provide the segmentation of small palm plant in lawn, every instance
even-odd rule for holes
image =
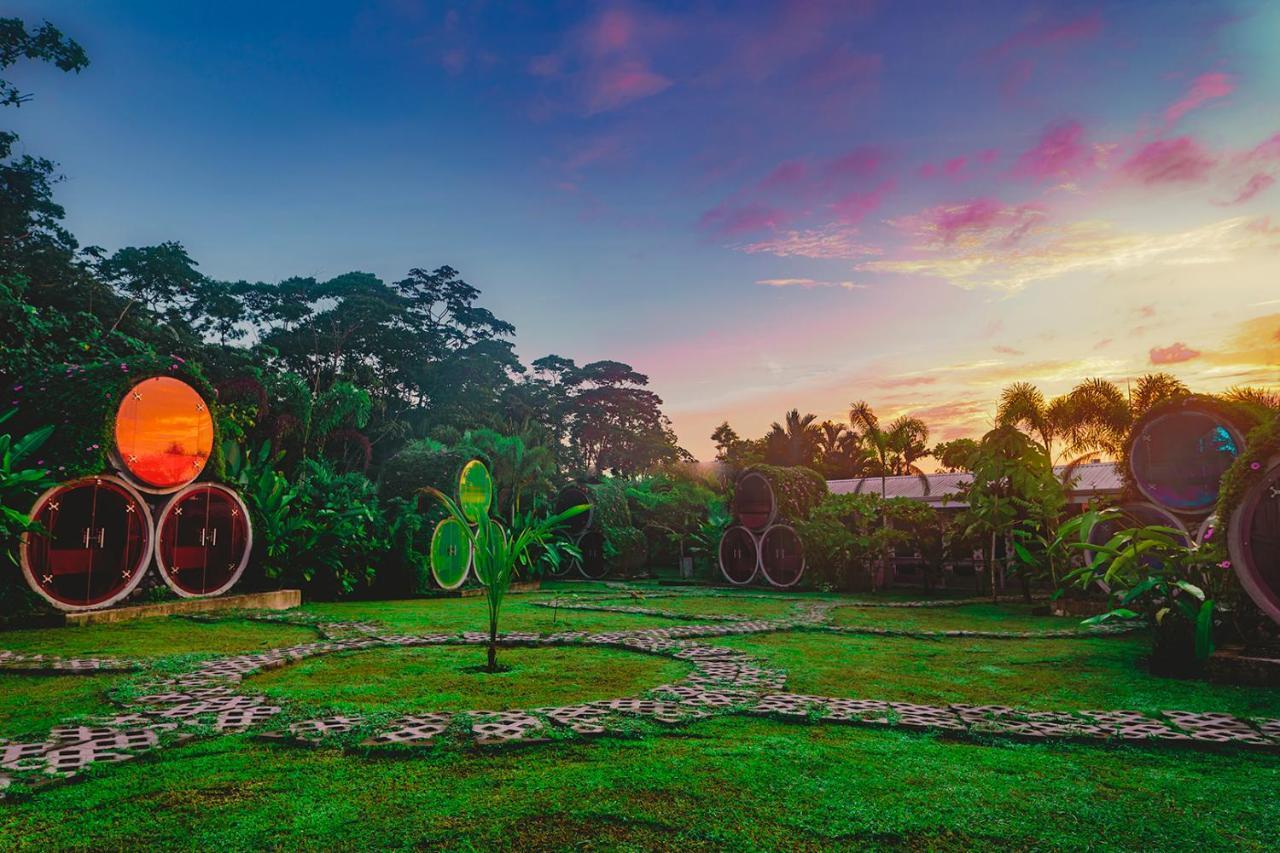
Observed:
[[[567,520],[588,510],[588,504],[577,505],[555,515],[540,518],[530,515],[518,516],[510,531],[493,521],[486,512],[479,514],[473,526],[455,501],[438,489],[427,487],[422,490],[441,504],[449,515],[461,524],[472,547],[475,573],[484,587],[489,623],[489,636],[486,672],[500,672],[496,659],[499,616],[502,605],[518,567],[525,559],[530,547],[555,548],[562,536],[562,526]]]

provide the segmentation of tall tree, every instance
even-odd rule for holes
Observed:
[[[928,478],[916,462],[928,455],[927,443],[929,430],[922,420],[903,415],[884,427],[870,405],[863,400],[851,404],[849,417],[853,432],[874,459],[863,478],[878,476],[881,482],[881,497],[886,496],[888,476],[916,476],[922,481],[927,495],[929,489]]]
[[[786,412],[783,423],[774,422],[766,436],[766,461],[773,465],[790,466],[812,466],[817,452],[819,429],[815,422],[817,417],[811,413],[802,416],[797,408]]]

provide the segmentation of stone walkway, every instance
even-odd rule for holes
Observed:
[[[321,640],[257,653],[222,656],[194,664],[187,670],[150,677],[146,662],[97,658],[68,658],[0,652],[0,671],[79,673],[143,670],[137,688],[119,700],[121,714],[54,727],[41,741],[17,743],[0,739],[0,794],[16,785],[29,789],[78,776],[89,765],[125,761],[179,741],[253,729],[263,737],[294,742],[428,747],[469,742],[484,746],[634,734],[637,724],[680,727],[708,717],[736,714],[803,722],[902,728],[956,737],[1167,744],[1280,752],[1280,719],[1242,719],[1230,715],[1169,711],[1153,716],[1134,711],[1092,710],[1039,712],[1000,706],[922,705],[881,700],[800,695],[785,692],[786,675],[740,651],[703,642],[716,637],[794,630],[850,631],[827,623],[831,610],[844,602],[801,599],[786,617],[770,619],[733,615],[698,617],[652,607],[536,601],[537,606],[698,619],[704,623],[608,632],[508,633],[499,637],[502,647],[597,646],[670,657],[693,664],[691,673],[679,682],[657,686],[639,696],[521,710],[414,714],[388,720],[350,715],[300,719],[245,687],[245,677],[320,655],[369,649],[486,644],[485,633],[397,634],[373,622],[337,622],[298,612],[243,613],[240,618],[313,627]],[[1081,635],[1076,632],[920,632],[867,628],[858,633],[1018,638]]]

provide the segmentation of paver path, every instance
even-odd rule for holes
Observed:
[[[714,637],[794,630],[816,630],[920,636],[969,636],[1011,638],[1081,636],[1081,631],[1019,632],[924,631],[827,625],[831,609],[847,601],[797,600],[788,616],[769,619],[726,614],[704,617],[636,605],[609,605],[560,600],[536,605],[696,620],[700,623],[607,632],[509,633],[499,636],[503,647],[598,646],[673,657],[693,664],[692,673],[677,683],[655,686],[640,696],[522,710],[416,714],[374,720],[355,715],[301,718],[245,688],[245,677],[323,654],[383,648],[486,644],[488,636],[480,632],[399,634],[373,622],[340,622],[298,612],[243,613],[240,618],[310,626],[320,634],[318,641],[255,653],[214,657],[173,673],[152,673],[144,661],[23,655],[0,651],[0,671],[71,673],[142,670],[140,687],[117,699],[121,714],[53,727],[42,740],[20,744],[0,739],[0,795],[16,784],[29,788],[77,776],[91,764],[125,761],[180,740],[255,729],[263,736],[288,741],[351,741],[374,746],[433,746],[445,743],[505,744],[634,733],[636,725],[681,726],[713,715],[744,714],[794,721],[906,728],[963,736],[1220,746],[1280,752],[1280,719],[1244,719],[1224,714],[1167,711],[1155,716],[1124,710],[1030,711],[1001,706],[923,705],[882,700],[810,696],[785,692],[786,675],[740,651],[708,644]],[[1083,633],[1118,633],[1133,627],[1122,625]]]

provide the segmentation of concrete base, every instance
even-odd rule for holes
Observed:
[[[255,609],[260,610],[286,610],[299,606],[301,602],[301,591],[296,588],[283,590],[206,598],[179,599],[151,604],[69,613],[64,615],[64,624],[68,626],[83,626],[97,624],[117,623],[164,616],[225,610]]]
[[[459,590],[440,592],[437,597],[482,597],[485,593],[484,587],[469,587]],[[541,586],[541,580],[525,582],[515,582],[511,583],[508,590],[508,594],[519,594],[539,591]]]
[[[1227,647],[1214,652],[1208,659],[1206,667],[1209,678],[1214,681],[1240,685],[1271,687],[1280,687],[1280,658],[1273,652],[1253,652],[1243,647]]]

